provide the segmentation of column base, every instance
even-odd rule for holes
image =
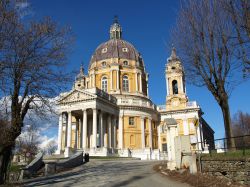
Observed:
[[[56,155],[60,155],[64,152],[61,150],[56,150],[55,153]]]
[[[64,157],[70,157],[73,153],[73,151],[74,149],[70,147],[66,147],[64,153]]]

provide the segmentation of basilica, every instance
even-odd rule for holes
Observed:
[[[91,57],[86,74],[82,65],[79,74],[77,75],[71,91],[61,94],[58,101],[59,113],[58,144],[57,154],[62,154],[66,157],[79,150],[83,151],[90,154],[90,156],[109,156],[132,157],[144,159],[173,159],[175,150],[174,138],[178,136],[188,136],[190,139],[190,146],[191,150],[204,150],[205,142],[213,139],[214,132],[202,117],[203,113],[196,101],[189,101],[186,93],[185,74],[181,61],[177,55],[174,47],[170,56],[167,60],[165,68],[166,88],[167,92],[165,104],[160,106],[155,105],[149,97],[148,84],[149,75],[146,71],[142,56],[133,45],[122,38],[122,28],[116,18],[110,28],[110,39],[98,46]]]

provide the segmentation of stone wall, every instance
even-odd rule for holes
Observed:
[[[250,158],[232,159],[227,159],[223,158],[219,159],[207,158],[201,158],[201,170],[203,173],[207,173],[216,176],[226,177],[227,178],[234,182],[238,182],[244,184],[250,184]]]

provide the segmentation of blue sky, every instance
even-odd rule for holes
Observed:
[[[179,1],[161,0],[147,1],[149,0],[126,0],[120,1],[116,0],[107,0],[103,1],[91,0],[29,0],[32,8],[32,17],[40,19],[45,16],[49,16],[61,25],[67,25],[71,27],[76,39],[75,45],[69,47],[74,51],[70,54],[69,61],[69,70],[78,70],[82,61],[87,69],[91,55],[97,46],[101,43],[109,39],[109,28],[112,23],[114,15],[118,15],[120,23],[123,29],[123,38],[133,44],[142,55],[146,66],[146,69],[149,74],[149,94],[154,103],[159,104],[164,104],[166,96],[165,78],[164,71],[166,60],[170,54],[171,46],[171,31],[174,27],[175,22],[178,14],[179,5]],[[215,137],[218,138],[224,137],[224,131],[222,114],[219,107],[210,93],[205,87],[201,88],[195,87],[191,85],[187,85],[187,93],[190,100],[196,100],[202,108],[206,120],[215,131]],[[239,110],[250,113],[250,99],[249,95],[250,87],[250,80],[238,86],[233,92],[230,98],[231,116]]]

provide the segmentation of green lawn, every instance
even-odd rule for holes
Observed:
[[[211,151],[211,153],[209,154],[202,154],[201,157],[206,158],[211,158],[215,159],[213,158],[224,159],[241,159],[250,158],[250,149],[246,149],[245,152],[245,154],[243,154],[243,150],[229,151],[228,151],[224,153],[218,153],[215,151]]]

